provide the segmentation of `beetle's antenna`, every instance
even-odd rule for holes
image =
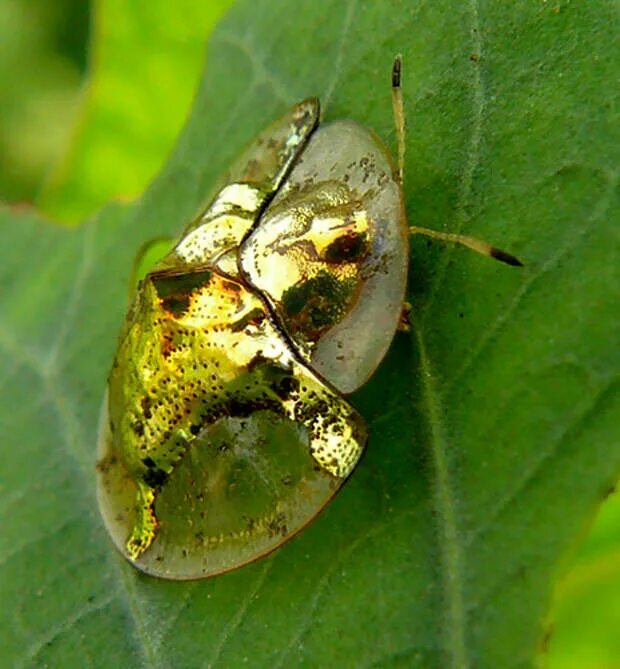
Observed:
[[[503,250],[497,248],[488,243],[471,237],[458,234],[441,232],[422,227],[414,226],[410,226],[409,230],[411,234],[420,234],[434,239],[462,245],[483,255],[485,255],[512,266],[523,266],[523,264],[519,259]]]
[[[404,178],[405,142],[405,135],[406,131],[403,99],[401,85],[401,78],[402,58],[400,54],[395,57],[392,69],[392,99],[393,113],[398,145],[398,175],[402,187]]]
[[[404,183],[404,173],[406,138],[406,123],[401,83],[402,58],[399,53],[394,60],[391,79],[392,87],[392,101],[394,121],[397,136],[398,162],[398,176],[402,187]],[[486,242],[470,237],[458,234],[445,233],[417,226],[409,226],[410,234],[421,234],[431,238],[451,243],[459,244],[477,252],[512,266],[523,266],[522,262],[514,256]]]

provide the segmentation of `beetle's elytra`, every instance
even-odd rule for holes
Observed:
[[[355,121],[337,121],[319,126],[319,101],[306,99],[261,133],[233,166],[206,211],[188,226],[171,250],[140,283],[121,330],[101,420],[98,469],[98,499],[104,522],[117,547],[136,567],[150,574],[171,579],[201,578],[228,571],[267,554],[304,527],[325,506],[360,459],[366,440],[365,422],[343,397],[362,385],[381,362],[399,324],[406,286],[409,231],[463,244],[511,264],[519,264],[516,258],[471,238],[407,227],[402,194],[404,123],[400,93],[400,59],[394,63],[394,108],[399,140],[399,170],[395,168],[380,138]]]
[[[351,120],[319,125],[319,102],[314,98],[301,102],[263,132],[232,167],[224,185],[203,214],[187,228],[173,248],[141,282],[124,323],[109,380],[106,411],[102,417],[98,471],[100,509],[113,540],[125,556],[146,573],[174,579],[199,578],[227,571],[268,553],[307,524],[331,498],[359,460],[367,438],[364,421],[342,396],[365,382],[382,359],[398,326],[407,276],[408,238],[400,182],[385,147],[372,132]]]

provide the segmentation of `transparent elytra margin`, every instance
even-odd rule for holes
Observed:
[[[159,525],[156,537],[151,547],[133,564],[148,574],[169,579],[182,580],[216,575],[255,560],[269,553],[296,534],[316,516],[336,493],[343,481],[319,468],[309,453],[306,432],[291,421],[263,412],[241,419],[224,419],[201,436],[158,495],[156,509]],[[135,520],[136,483],[113,448],[108,427],[106,402],[101,413],[98,453],[98,502],[106,528],[120,552],[128,558],[126,546],[128,532]]]

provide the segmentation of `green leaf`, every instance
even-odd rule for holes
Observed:
[[[89,2],[84,0],[3,0],[0,4],[0,198],[12,201],[31,201],[39,189],[41,180],[67,142],[71,123],[78,105],[80,79],[84,67],[86,34],[88,26]]]
[[[141,192],[167,156],[183,123],[197,84],[206,39],[225,10],[232,4],[232,0],[212,0],[208,2],[155,0],[143,3],[128,3],[121,0],[96,0],[93,11],[93,45],[90,56],[90,78],[83,95],[81,111],[68,152],[55,167],[39,199],[39,204],[45,212],[61,220],[75,222],[94,211],[111,198],[133,198]]]
[[[602,507],[586,542],[581,546],[568,574],[561,579],[556,590],[556,604],[554,608],[553,624],[554,632],[549,644],[549,669],[598,669],[602,667],[617,668],[620,655],[620,640],[616,631],[620,628],[620,527],[620,497],[616,493]]]
[[[619,129],[618,99],[612,95],[620,54],[610,32],[616,18],[614,3],[489,3],[299,2],[243,0],[212,35],[208,67],[189,120],[168,165],[137,204],[109,206],[79,228],[68,231],[5,208],[0,215],[6,250],[0,270],[0,336],[2,465],[1,620],[3,655],[8,666],[291,667],[531,667],[541,644],[554,580],[620,470],[617,322]],[[513,270],[464,250],[413,240],[410,298],[414,306],[412,332],[398,335],[383,366],[352,402],[368,419],[371,436],[366,456],[339,496],[306,531],[270,557],[222,577],[191,583],[162,582],[140,574],[115,553],[99,519],[94,492],[94,459],[99,408],[126,301],[126,289],[135,253],[146,240],[177,232],[204,203],[212,184],[245,143],[298,99],[319,95],[326,119],[350,117],[367,124],[394,147],[389,87],[391,61],[397,52],[403,53],[405,102],[408,114],[407,207],[412,224],[472,234],[517,253],[527,267]]]

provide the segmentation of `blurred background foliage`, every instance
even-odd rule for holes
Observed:
[[[556,590],[556,604],[549,617],[550,625],[550,635],[547,651],[549,669],[620,669],[620,498],[616,491],[604,503],[590,532],[568,564],[563,566]]]
[[[233,0],[212,0],[208,2],[151,0],[147,3],[119,0],[0,0],[0,199],[34,202],[46,213],[62,223],[75,223],[111,199],[132,199],[138,196],[165,160],[186,117],[203,65],[204,44],[211,30]]]
[[[11,201],[33,200],[51,166],[66,149],[81,96],[82,85],[87,67],[87,47],[89,39],[91,9],[88,0],[0,0],[0,198]]]
[[[148,4],[119,0],[0,0],[0,200],[13,203],[31,202],[61,223],[75,223],[110,199],[136,198],[164,162],[187,115],[203,64],[204,45],[211,29],[233,0],[211,0],[205,4],[187,0],[151,0]],[[560,565],[554,610],[549,613],[549,634],[543,663],[552,669],[620,669],[620,496],[611,493],[587,538],[567,564]]]

